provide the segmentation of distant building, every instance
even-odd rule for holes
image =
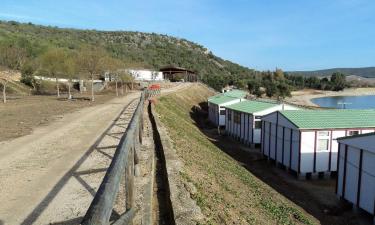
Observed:
[[[164,80],[163,77],[163,73],[159,71],[155,71],[142,69],[129,69],[127,70],[133,78],[137,81],[160,81]]]
[[[245,98],[247,94],[246,92],[238,90],[233,90],[227,92],[216,95],[209,98],[208,99],[209,120],[215,125],[218,126],[225,126],[225,115],[226,115],[224,106],[226,106],[243,101]]]
[[[356,207],[360,208],[375,216],[375,132],[368,134],[358,135],[351,137],[338,138],[339,145],[338,162],[338,175],[336,189],[337,196],[350,202]],[[375,217],[374,218],[374,225],[375,223]]]
[[[165,80],[173,81],[177,81],[192,82],[196,82],[198,81],[198,77],[196,72],[189,69],[184,68],[175,66],[167,66],[160,69],[161,73],[162,72],[164,81]]]
[[[290,105],[274,102],[268,102],[260,100],[246,100],[241,102],[225,106],[226,110],[225,123],[225,132],[229,135],[237,139],[246,144],[257,144],[261,143],[261,139],[262,117],[270,113],[280,110],[297,110],[298,108]]]
[[[337,171],[337,157],[338,147],[337,138],[373,132],[375,128],[375,110],[291,110],[286,111],[277,111],[263,117],[262,132],[262,151],[265,156],[294,171],[302,177],[309,174]]]

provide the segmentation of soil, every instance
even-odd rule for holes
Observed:
[[[63,117],[63,114],[73,112],[81,109],[85,107],[91,107],[102,104],[115,97],[112,95],[97,95],[94,102],[87,100],[75,100],[69,101],[63,98],[57,99],[56,96],[26,96],[11,98],[9,98],[6,104],[0,104],[0,142],[23,136],[31,133],[35,127],[43,126]]]

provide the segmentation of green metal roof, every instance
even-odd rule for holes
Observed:
[[[284,116],[300,129],[317,129],[354,128],[358,128],[375,127],[375,110],[357,110],[353,109],[347,110],[343,109],[339,110],[291,110],[279,111]]]
[[[218,104],[223,104],[230,101],[241,98],[243,98],[245,97],[247,93],[243,91],[239,90],[233,90],[231,91],[230,91],[213,96],[209,98],[208,99],[209,102],[215,104],[220,105]]]
[[[233,104],[228,106],[226,106],[226,108],[234,110],[251,114],[262,111],[267,109],[278,105],[278,104],[266,102],[259,101],[255,101],[249,100],[250,101],[245,101],[238,103]]]

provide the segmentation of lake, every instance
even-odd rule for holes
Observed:
[[[318,105],[322,107],[339,108],[343,108],[343,105],[339,103],[349,103],[345,105],[346,109],[375,109],[375,95],[369,95],[367,96],[337,96],[327,97],[315,98],[311,100],[313,103]]]

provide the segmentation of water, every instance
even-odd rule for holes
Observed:
[[[312,99],[312,102],[322,107],[339,108],[343,108],[343,105],[338,103],[350,103],[345,105],[346,110],[347,109],[375,109],[375,95],[371,95],[367,96],[340,96],[326,97],[316,98]]]

